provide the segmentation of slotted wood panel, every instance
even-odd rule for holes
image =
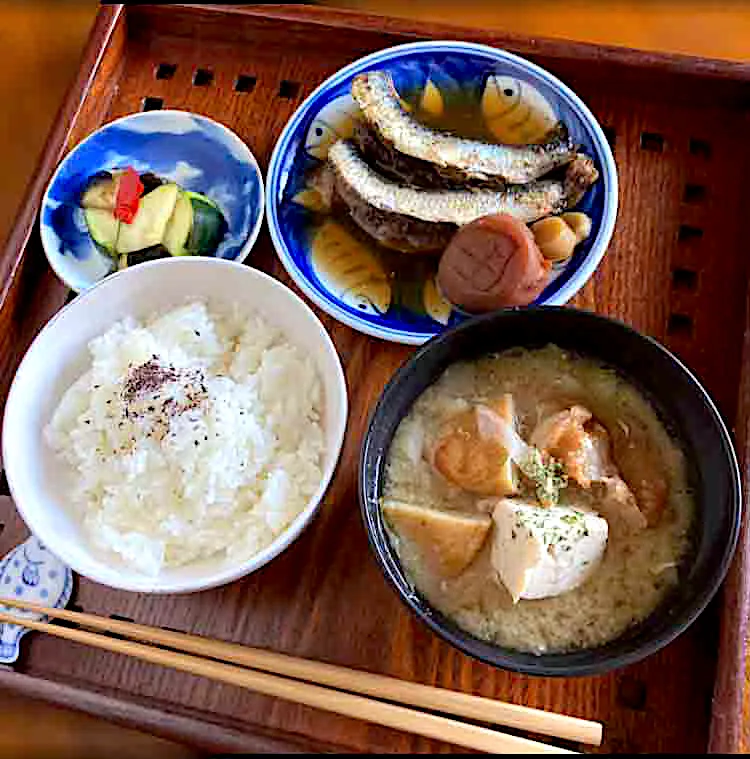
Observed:
[[[668,344],[705,383],[730,425],[735,421],[743,456],[750,387],[743,373],[749,260],[744,242],[748,67],[553,41],[544,41],[304,7],[258,7],[252,10],[134,6],[102,10],[78,83],[64,108],[28,194],[28,201],[0,261],[1,399],[27,343],[69,295],[46,265],[35,224],[41,192],[60,155],[104,122],[146,108],[177,108],[204,114],[230,126],[252,149],[264,170],[283,126],[304,97],[338,68],[373,50],[419,37],[474,39],[524,54],[560,76],[588,102],[613,144],[620,179],[620,211],[613,242],[599,269],[571,305],[613,315]],[[356,501],[357,461],[368,413],[386,381],[412,349],[365,337],[319,312],[345,363],[351,410],[343,455],[319,517],[293,546],[262,571],[223,588],[188,596],[152,597],[113,591],[80,579],[72,602],[83,610],[245,643],[600,720],[605,724],[604,752],[697,752],[710,746],[730,750],[739,744],[739,686],[745,613],[744,539],[723,600],[718,598],[684,636],[644,662],[606,676],[571,679],[533,678],[500,671],[474,661],[441,642],[403,607],[371,557]],[[0,672],[0,682],[110,716],[210,748],[372,751],[444,751],[452,747],[308,709],[49,638],[33,636],[13,674]],[[0,554],[22,539],[26,530],[6,496],[0,504]],[[264,228],[248,262],[289,284]]]

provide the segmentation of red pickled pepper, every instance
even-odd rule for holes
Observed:
[[[133,221],[139,206],[140,198],[143,194],[144,188],[138,174],[132,167],[128,167],[121,176],[118,186],[115,205],[114,216],[119,220],[129,224]]]

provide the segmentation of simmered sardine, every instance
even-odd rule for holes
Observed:
[[[351,94],[361,109],[364,118],[376,132],[382,142],[404,155],[434,165],[442,174],[459,181],[499,181],[515,184],[528,183],[571,161],[578,151],[561,123],[546,144],[516,145],[504,145],[463,138],[427,127],[416,120],[413,115],[405,110],[390,74],[383,71],[372,71],[357,75],[352,82]]]
[[[365,161],[386,178],[408,185],[430,189],[466,189],[470,188],[493,189],[503,189],[507,184],[502,178],[496,177],[481,179],[474,177],[469,178],[461,172],[455,173],[427,161],[401,153],[390,144],[383,141],[377,131],[367,122],[361,121],[356,124],[352,138],[356,143]]]
[[[541,180],[526,185],[509,187],[501,191],[479,190],[426,190],[398,184],[385,178],[365,163],[352,143],[342,140],[334,144],[329,150],[327,175],[318,177],[317,186],[333,192],[345,203],[354,221],[383,245],[408,252],[444,249],[457,227],[489,214],[508,213],[527,224],[547,215],[561,212],[575,205],[599,175],[588,156],[577,155],[569,165],[564,178]]]
[[[370,203],[356,189],[336,168],[329,154],[329,161],[314,172],[310,179],[310,183],[327,209],[349,214],[352,220],[365,232],[382,246],[402,252],[417,253],[438,251],[444,249],[456,231],[456,226],[452,224],[424,221],[414,217],[383,209]]]

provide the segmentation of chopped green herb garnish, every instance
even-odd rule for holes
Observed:
[[[530,447],[523,461],[519,463],[519,467],[524,475],[536,485],[536,495],[541,505],[548,507],[556,505],[559,500],[561,490],[567,487],[567,477],[562,463],[550,456],[546,456],[536,448]]]

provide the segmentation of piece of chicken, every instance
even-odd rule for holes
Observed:
[[[644,515],[649,526],[657,525],[660,520],[668,499],[669,487],[667,480],[658,474],[654,473],[646,477],[634,475],[629,482],[633,490],[640,509]]]
[[[592,413],[583,406],[575,405],[570,408],[550,416],[537,426],[531,436],[531,443],[562,462],[569,477],[585,489],[590,489],[593,482],[601,485],[601,497],[596,508],[615,526],[638,532],[647,526],[647,520],[629,486],[621,477],[611,455],[611,446],[607,430],[592,418]]]
[[[497,438],[484,434],[477,412],[479,406],[450,417],[432,448],[430,458],[434,467],[446,480],[467,491],[480,495],[508,495],[516,492],[517,486],[513,465],[506,450]],[[514,425],[513,397],[508,393],[490,405],[491,409],[510,424]]]
[[[547,417],[534,429],[529,443],[561,461],[569,477],[586,489],[593,479],[599,479],[604,473],[599,470],[607,463],[603,460],[599,437],[591,437],[583,426],[592,419],[592,412],[581,406],[575,405],[570,408]]]
[[[611,426],[612,432],[611,437],[613,456],[617,463],[620,474],[633,492],[640,508],[646,517],[649,527],[658,523],[666,507],[669,495],[669,481],[665,474],[665,464],[662,452],[648,440],[646,430],[631,430],[629,426],[624,424],[619,424]]]
[[[424,560],[433,570],[446,577],[454,577],[464,571],[472,562],[483,545],[492,523],[490,516],[443,511],[392,500],[383,501],[382,508],[385,519],[398,534],[412,541]]]
[[[639,532],[649,526],[645,515],[640,509],[637,501],[633,493],[623,479],[617,475],[603,478],[598,482],[602,489],[601,496],[597,501],[596,508],[610,523],[614,532],[621,531],[634,533]]]
[[[498,578],[507,589],[515,603],[522,599],[538,599],[556,596],[574,589],[585,581],[600,562],[605,552],[608,535],[608,522],[594,513],[563,506],[544,507],[516,499],[500,499],[493,509],[494,530],[491,549],[491,562]]]

